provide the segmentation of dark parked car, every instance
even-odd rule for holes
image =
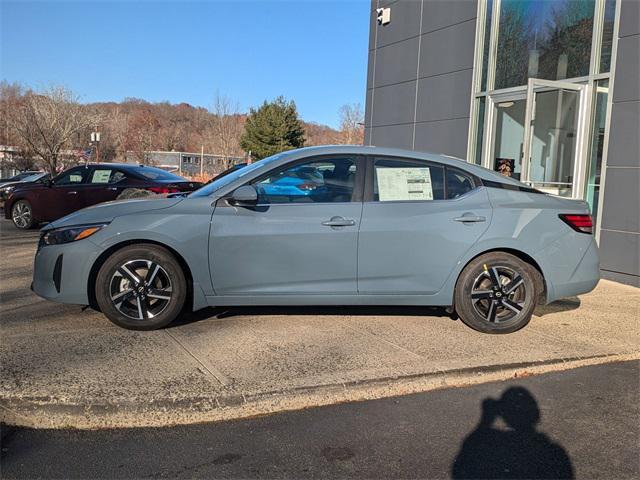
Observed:
[[[0,184],[0,207],[4,208],[4,203],[11,193],[18,186],[23,186],[27,184],[36,183],[42,183],[48,181],[50,177],[50,174],[43,172],[37,172],[25,177],[21,176],[21,180],[8,181]]]
[[[4,178],[0,178],[0,186],[2,186],[7,183],[10,182],[18,182],[34,174],[41,173],[38,171],[25,171],[17,174],[11,177]]]
[[[15,226],[21,229],[29,229],[41,222],[52,221],[88,206],[117,199],[123,191],[131,189],[142,189],[161,194],[192,191],[200,187],[201,183],[188,181],[187,179],[161,169],[147,166],[109,163],[110,164],[91,164],[70,168],[48,182],[17,186],[7,199],[5,206],[5,217],[12,220]]]

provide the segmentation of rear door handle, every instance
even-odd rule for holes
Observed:
[[[335,227],[353,226],[357,223],[354,220],[350,219],[346,219],[342,217],[336,216],[337,217],[333,217],[329,220],[322,222],[322,225],[326,226]]]
[[[466,223],[469,222],[469,223],[484,222],[487,220],[484,216],[478,216],[471,214],[464,214],[464,215],[454,218],[454,221]]]
[[[69,195],[74,195],[78,193],[77,191],[71,191],[67,192]]]

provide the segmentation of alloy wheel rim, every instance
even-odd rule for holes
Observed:
[[[527,293],[523,277],[512,268],[500,265],[487,267],[478,275],[474,281],[471,293],[472,304],[475,311],[486,321],[490,323],[501,323],[511,320],[523,310]]]
[[[21,228],[25,228],[29,223],[31,219],[31,210],[29,206],[23,202],[19,202],[14,206],[13,211],[12,218],[14,222],[17,226]]]
[[[135,259],[127,262],[118,267],[112,276],[109,287],[110,298],[113,304],[118,311],[127,317],[136,320],[146,320],[154,318],[163,312],[171,301],[173,293],[171,280],[165,269],[159,264],[150,260],[142,259]]]

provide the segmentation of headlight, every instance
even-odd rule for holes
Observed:
[[[8,197],[15,188],[15,186],[6,186],[8,187],[0,188],[0,196],[4,197]]]
[[[60,228],[45,232],[42,238],[43,243],[47,245],[53,245],[69,243],[89,237],[105,227],[108,224],[96,224],[92,225],[86,225]]]

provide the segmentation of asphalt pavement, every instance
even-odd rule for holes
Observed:
[[[316,408],[249,419],[175,427],[83,431],[75,430],[38,430],[3,426],[2,434],[1,478],[422,478],[640,478],[640,397],[639,386],[640,362],[634,361],[587,367],[526,378],[369,401]]]

